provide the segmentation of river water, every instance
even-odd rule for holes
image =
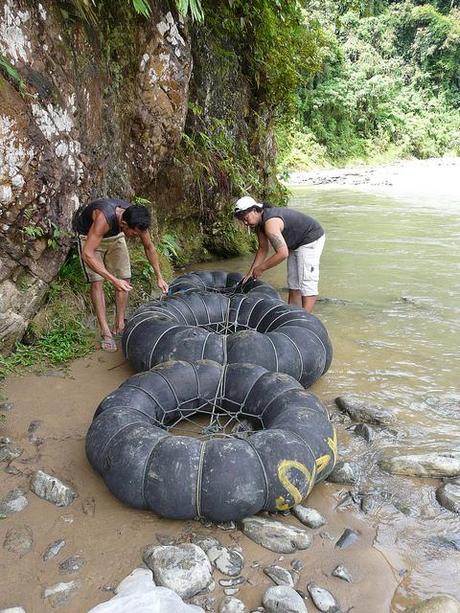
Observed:
[[[356,461],[362,468],[361,480],[354,493],[374,496],[380,503],[366,514],[376,527],[375,545],[390,561],[401,581],[394,598],[393,611],[402,611],[409,598],[448,593],[459,598],[460,555],[450,540],[460,536],[458,517],[439,506],[434,498],[438,481],[405,478],[385,475],[375,465],[380,456],[460,449],[460,197],[452,190],[418,189],[416,184],[411,189],[334,187],[292,187],[289,206],[314,217],[325,227],[327,238],[321,262],[320,298],[314,312],[326,325],[334,347],[334,359],[330,370],[312,389],[333,411],[334,397],[351,392],[369,403],[376,403],[393,412],[397,424],[393,432],[381,432],[370,446],[339,424],[339,441],[342,458]],[[247,271],[252,256],[201,265],[197,268]],[[281,265],[263,274],[263,278],[287,297],[285,265]]]

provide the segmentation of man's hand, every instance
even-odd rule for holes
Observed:
[[[265,271],[265,267],[262,265],[261,265],[254,267],[254,269],[252,271],[252,278],[254,279],[258,279]]]
[[[163,278],[161,278],[157,280],[157,284],[159,288],[163,294],[167,294],[169,288],[168,285]]]
[[[127,280],[123,279],[115,279],[112,283],[114,287],[117,291],[121,291],[128,292],[132,290],[133,288],[132,286]]]

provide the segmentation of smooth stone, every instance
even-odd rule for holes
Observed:
[[[275,520],[258,517],[251,517],[242,520],[241,525],[242,531],[246,536],[260,545],[272,551],[279,553],[293,553],[298,550],[303,550],[309,548],[312,542],[312,537],[305,529],[289,526]]]
[[[263,596],[263,605],[268,613],[308,613],[307,608],[303,599],[293,588],[286,586],[274,586],[267,589]]]
[[[61,539],[56,541],[55,541],[48,546],[42,557],[43,561],[47,561],[55,557],[61,550],[65,545],[65,540]]]
[[[422,454],[409,455],[383,459],[379,463],[380,468],[392,474],[397,474],[409,476],[441,478],[439,477],[455,477],[460,475],[460,452],[451,451],[453,452],[446,452]]]
[[[294,582],[293,578],[291,574],[288,570],[276,565],[272,565],[264,568],[263,572],[277,585],[285,585],[290,587],[294,587]]]
[[[137,568],[121,582],[115,590],[116,594],[113,598],[90,609],[89,613],[123,613],[157,611],[176,613],[203,613],[203,608],[186,604],[175,592],[165,587],[155,586],[151,570],[144,568]]]
[[[446,482],[436,489],[436,498],[440,505],[441,505],[450,511],[454,513],[460,513],[460,483],[450,482]]]
[[[366,423],[380,425],[391,425],[394,421],[394,416],[389,412],[383,408],[377,405],[368,405],[358,398],[352,395],[343,395],[335,399],[335,402],[339,409],[349,415],[353,420]]]
[[[23,449],[17,447],[4,445],[0,447],[0,462],[4,462],[9,463],[21,456]]]
[[[238,593],[239,591],[239,587],[227,587],[229,588],[224,588],[224,594],[228,596],[232,596]]]
[[[223,599],[219,605],[218,613],[247,613],[248,609],[247,608],[242,601],[232,596],[228,596]]]
[[[318,528],[326,524],[326,519],[316,510],[312,508],[301,506],[303,505],[297,505],[292,508],[292,512],[297,518],[302,523],[308,527],[314,529]]]
[[[244,565],[244,559],[241,554],[225,547],[219,545],[212,547],[206,552],[211,564],[223,574],[233,577],[240,575],[242,569]]]
[[[355,434],[363,438],[366,442],[370,443],[374,440],[375,436],[375,432],[369,425],[365,424],[359,424],[355,426],[353,430]]]
[[[353,462],[347,462],[340,461],[336,465],[332,472],[327,478],[328,481],[339,484],[353,484],[357,482],[359,477],[359,470],[357,465]]]
[[[357,541],[359,536],[358,533],[348,528],[346,528],[336,543],[334,547],[343,549],[351,545]]]
[[[58,568],[61,574],[69,574],[77,572],[84,566],[86,562],[81,556],[77,555],[73,555],[68,558],[59,564]]]
[[[78,496],[78,495],[71,487],[66,485],[58,479],[40,470],[34,474],[31,481],[30,488],[36,495],[45,500],[54,504],[59,507],[70,505]]]
[[[193,543],[202,549],[207,553],[212,547],[221,547],[221,543],[215,538],[210,536],[205,536],[197,535],[191,539]],[[173,543],[160,543],[164,545],[167,544],[175,544]]]
[[[26,613],[25,609],[21,607],[11,607],[13,608],[2,609],[1,608],[0,613]]]
[[[237,526],[235,521],[227,521],[225,522],[219,522],[216,524],[218,528],[224,531],[231,531],[236,530]]]
[[[458,551],[460,551],[460,533],[454,533],[452,534],[447,534],[441,537],[441,542],[449,547],[450,547]]]
[[[341,565],[339,565],[333,570],[332,575],[333,576],[337,577],[349,583],[352,583],[353,579],[351,574],[345,566]]]
[[[291,565],[294,571],[295,570],[296,572],[300,572],[304,569],[305,565],[303,561],[298,559],[296,559],[291,561]]]
[[[25,555],[30,552],[33,546],[33,533],[31,528],[26,525],[20,528],[10,528],[7,532],[4,540],[3,547],[12,553],[18,554],[21,558]]]
[[[456,599],[446,595],[441,595],[421,602],[414,606],[410,607],[405,610],[405,613],[460,613],[460,604]]]
[[[80,581],[76,580],[68,582],[62,582],[45,589],[43,594],[43,598],[48,601],[52,608],[58,607],[68,602],[72,597],[80,586]]]
[[[1,402],[0,405],[0,412],[2,412],[6,413],[12,411],[14,408],[14,403],[5,401],[7,402]]]
[[[323,588],[312,582],[307,585],[308,591],[316,607],[322,612],[327,613],[331,613],[339,609],[338,603],[332,594],[327,590]]]
[[[0,500],[0,515],[8,516],[21,511],[28,505],[28,501],[24,491],[19,488],[15,488],[17,489],[12,490],[7,494]]]
[[[176,546],[150,546],[145,549],[143,557],[144,561],[153,572],[155,583],[173,590],[182,598],[187,599],[208,588],[212,582],[212,571],[210,562],[204,551],[192,542]]]
[[[228,579],[223,579],[219,580],[219,584],[223,587],[233,587],[239,585],[240,585],[246,582],[246,578],[242,576],[238,576],[240,577],[236,577]]]

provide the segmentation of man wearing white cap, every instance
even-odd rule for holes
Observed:
[[[288,303],[301,306],[308,312],[312,312],[318,294],[319,272],[320,257],[325,243],[325,233],[321,225],[311,217],[292,209],[273,207],[259,203],[250,196],[244,196],[237,201],[234,207],[234,215],[247,226],[256,229],[259,245],[254,260],[244,280],[260,277],[265,270],[272,268],[287,259],[289,298]],[[270,244],[273,248],[275,253],[267,258]]]

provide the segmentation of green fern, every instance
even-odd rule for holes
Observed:
[[[193,21],[202,22],[204,21],[204,14],[202,6],[200,0],[176,0],[176,5],[179,13],[185,16],[189,11]]]

